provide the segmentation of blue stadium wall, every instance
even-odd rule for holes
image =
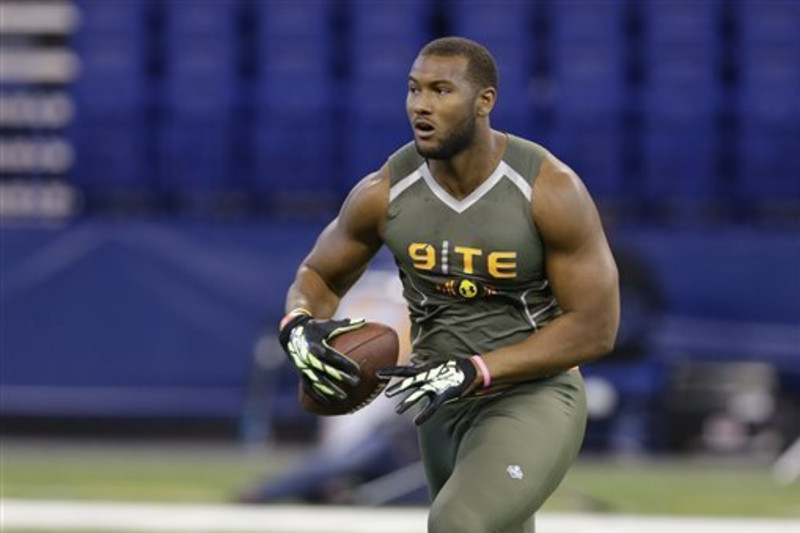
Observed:
[[[111,223],[86,222],[60,229],[8,229],[4,230],[2,299],[3,365],[3,414],[94,416],[170,416],[235,418],[241,415],[253,371],[255,344],[261,335],[273,333],[282,313],[285,293],[296,267],[313,242],[320,226],[257,224],[236,227],[197,223]],[[612,236],[617,251],[632,250],[649,269],[665,301],[652,325],[654,341],[647,359],[667,362],[677,353],[692,357],[768,361],[800,379],[800,331],[799,249],[796,233],[746,230],[708,230],[702,233],[655,230],[626,230]],[[663,322],[664,318],[700,321],[700,332]],[[750,332],[767,325],[786,332],[780,336]],[[391,259],[381,254],[373,267],[392,269]],[[288,402],[285,415],[297,414],[297,404]],[[294,376],[289,397],[294,398]]]

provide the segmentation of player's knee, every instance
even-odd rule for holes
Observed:
[[[492,530],[485,524],[480,514],[469,506],[451,502],[445,505],[440,503],[434,502],[429,513],[428,520],[428,533],[488,533]]]

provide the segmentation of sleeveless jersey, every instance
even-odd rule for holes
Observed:
[[[544,247],[531,215],[532,187],[547,151],[539,145],[508,134],[508,142],[501,161],[489,177],[467,197],[461,200],[455,199],[436,181],[412,142],[399,149],[388,160],[391,182],[387,224],[382,238],[395,257],[410,313],[413,352],[416,362],[469,356],[521,341],[562,312],[548,285],[544,263]]]

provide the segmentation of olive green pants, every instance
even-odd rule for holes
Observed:
[[[577,368],[552,377],[518,385],[495,396],[462,400],[442,406],[420,429],[420,442],[432,504],[428,520],[428,533],[529,533],[534,531],[534,514],[559,485],[580,450],[586,423],[586,401],[582,378]]]

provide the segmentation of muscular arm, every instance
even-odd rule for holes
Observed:
[[[321,233],[309,255],[304,259],[288,292],[286,300],[286,311],[302,307],[308,310],[317,318],[329,318],[334,314],[342,297],[360,277],[382,244],[381,237],[388,207],[388,195],[389,183],[388,170],[385,166],[379,171],[366,177],[354,187],[343,204],[339,214]]]
[[[619,323],[619,295],[617,270],[595,206],[584,186],[574,172],[551,156],[543,164],[534,187],[532,205],[533,217],[545,245],[546,268],[551,288],[564,313],[522,342],[495,350],[482,355],[495,384],[510,383],[545,376],[589,361],[608,353],[613,347]]]

